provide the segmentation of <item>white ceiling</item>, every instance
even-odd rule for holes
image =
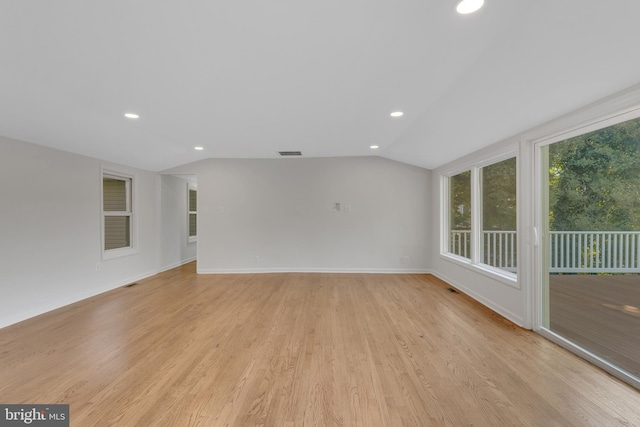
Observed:
[[[250,0],[238,1],[190,0],[171,1],[1,0],[0,5],[0,135],[154,171],[161,170],[209,157],[276,157],[279,150],[302,150],[305,156],[379,155],[430,169],[622,89],[640,82],[640,0],[488,0],[480,13],[464,16],[454,13],[455,0]],[[122,118],[125,111],[136,111],[141,117],[137,122]],[[403,118],[390,119],[389,112],[403,110]],[[373,143],[382,147],[376,153],[368,148]],[[193,151],[195,145],[205,146],[204,152]]]

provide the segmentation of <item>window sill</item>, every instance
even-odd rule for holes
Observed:
[[[441,258],[445,260],[461,266],[467,269],[498,281],[506,285],[520,290],[520,286],[517,278],[517,274],[503,270],[484,264],[473,264],[470,259],[458,256],[458,255],[447,253],[440,253]]]
[[[113,249],[106,251],[102,251],[102,260],[105,260],[118,258],[137,254],[138,253],[137,249],[130,247],[125,248]]]
[[[190,236],[192,237],[188,237],[188,244],[197,242],[197,236]]]

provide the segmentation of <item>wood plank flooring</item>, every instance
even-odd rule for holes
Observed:
[[[430,275],[302,274],[196,275],[193,263],[141,281],[136,286],[119,289],[0,330],[0,403],[68,403],[72,426],[452,426],[640,426],[640,393],[623,383],[532,332],[522,330],[462,294],[450,293],[447,285]]]

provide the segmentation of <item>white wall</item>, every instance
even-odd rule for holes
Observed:
[[[164,172],[198,174],[198,273],[273,271],[359,271],[378,272],[427,271],[429,266],[431,178],[427,170],[376,157],[350,157],[346,158],[302,158],[250,160],[214,159],[183,166]],[[332,212],[334,202],[341,203],[341,212]]]
[[[0,137],[0,295],[0,327],[5,326],[148,276],[157,272],[159,256],[157,178],[153,173],[105,163],[98,160]],[[100,193],[102,165],[126,173],[135,175],[135,196],[138,254],[104,261],[101,258],[101,214]]]
[[[112,164],[74,154],[0,137],[0,303],[0,328],[123,285],[191,260],[195,257],[196,245],[187,243],[187,180]],[[257,160],[214,160],[188,165],[189,173],[199,175],[199,244],[203,255],[198,265],[201,272],[248,271],[425,271],[429,268],[430,171],[375,157],[360,158]],[[101,167],[135,175],[135,190],[137,254],[102,261],[100,222]],[[340,212],[331,211],[334,201],[343,204]]]
[[[161,192],[160,196],[161,200],[160,214],[161,218],[161,252],[160,269],[163,271],[183,264],[196,259],[196,242],[189,243],[188,234],[187,209],[188,209],[187,194],[189,184],[189,180],[169,175],[161,175]]]

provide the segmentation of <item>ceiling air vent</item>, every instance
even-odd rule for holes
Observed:
[[[279,154],[282,156],[300,156],[302,155],[301,151],[279,151]]]

